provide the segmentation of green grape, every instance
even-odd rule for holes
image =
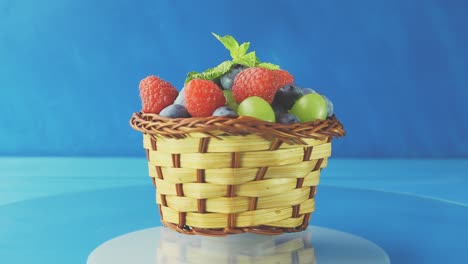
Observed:
[[[312,94],[307,94],[298,99],[293,106],[289,112],[297,116],[302,123],[316,120],[317,119],[324,120],[327,116],[327,105],[326,101],[322,96],[317,93],[310,93]]]
[[[232,91],[230,90],[223,90],[224,95],[226,99],[226,106],[230,107],[232,109],[237,112],[238,106],[238,104],[233,96]]]
[[[275,114],[270,104],[262,98],[257,96],[253,96],[247,98],[240,103],[238,109],[238,114],[241,116],[249,116],[266,121],[275,122]]]

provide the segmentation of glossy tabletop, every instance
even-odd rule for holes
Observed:
[[[0,158],[0,258],[8,263],[86,263],[90,254],[107,241],[132,232],[160,226],[158,212],[154,199],[154,191],[147,175],[146,160],[137,158]],[[392,263],[462,263],[468,256],[468,178],[468,160],[344,160],[330,159],[328,168],[323,170],[316,198],[316,209],[310,224],[315,228],[323,228],[359,237],[376,245],[384,251]],[[326,247],[314,247],[316,257],[325,252]],[[310,242],[314,244],[314,234]]]

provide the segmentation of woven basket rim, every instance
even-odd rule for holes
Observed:
[[[246,116],[234,117],[220,117],[216,116],[202,117],[178,118],[169,118],[160,116],[156,114],[140,112],[134,112],[130,120],[130,124],[132,128],[143,133],[170,138],[184,138],[193,133],[203,133],[211,137],[217,137],[215,132],[221,132],[226,135],[242,135],[255,134],[269,140],[276,139],[289,143],[296,143],[305,144],[301,138],[312,138],[322,140],[335,137],[343,137],[346,133],[342,125],[335,115],[324,120],[317,120],[310,122],[303,123],[285,124],[264,121],[254,118]]]

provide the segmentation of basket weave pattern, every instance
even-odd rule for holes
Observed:
[[[307,228],[310,216],[316,206],[314,198],[322,167],[326,167],[328,158],[331,154],[331,140],[333,136],[342,136],[344,132],[340,123],[334,118],[321,122],[308,123],[291,126],[260,121],[249,118],[220,118],[216,117],[204,118],[169,119],[150,114],[136,113],[131,120],[132,127],[144,133],[143,144],[147,154],[149,173],[157,191],[156,198],[163,224],[179,232],[187,234],[222,235],[247,232],[265,234],[276,234],[301,231]]]

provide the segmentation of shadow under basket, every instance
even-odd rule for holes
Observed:
[[[130,123],[133,128],[143,133],[143,144],[146,151],[150,176],[156,189],[156,199],[163,225],[182,233],[218,236],[248,232],[269,235],[302,231],[306,229],[315,206],[315,197],[321,169],[326,167],[331,153],[331,141],[333,137],[340,137],[345,134],[343,127],[336,117],[305,123],[287,125],[262,121],[249,117],[239,117],[167,118],[154,114],[141,113],[133,113]]]

